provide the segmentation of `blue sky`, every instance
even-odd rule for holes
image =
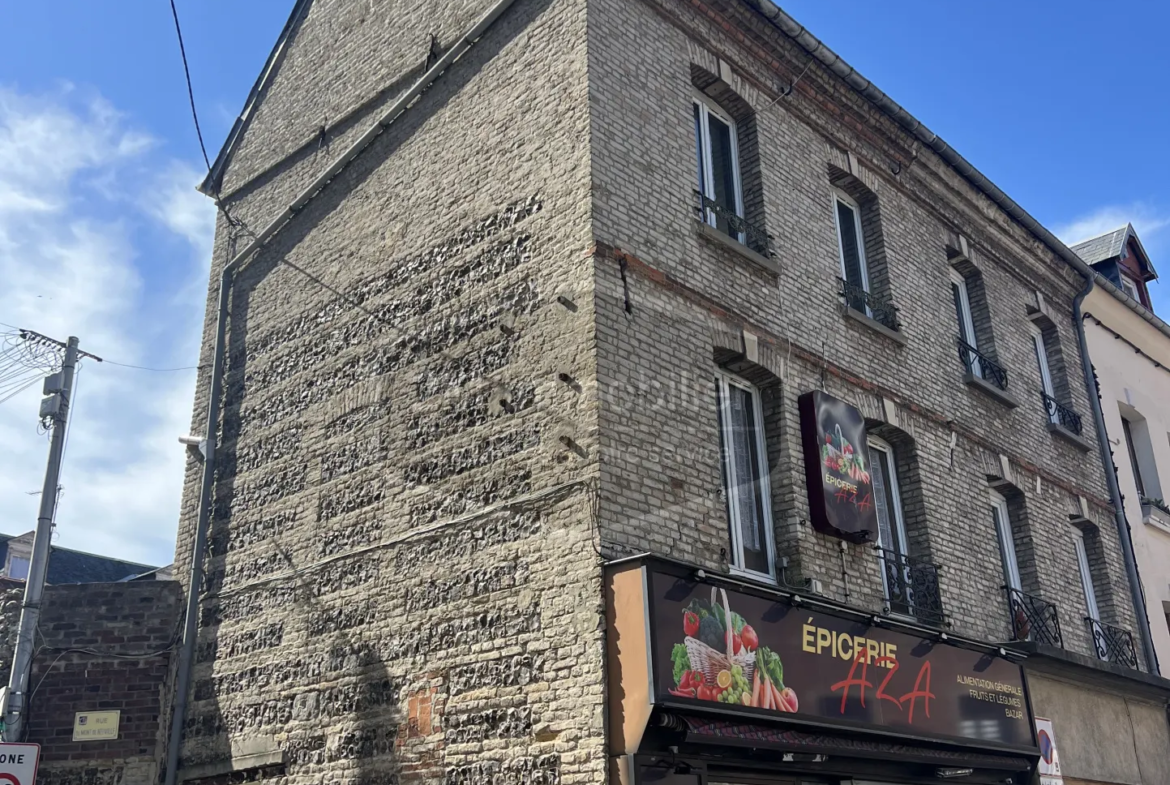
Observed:
[[[213,214],[206,199],[193,191],[203,167],[191,121],[167,0],[103,3],[63,0],[56,3],[8,3],[0,30],[0,283],[0,321],[60,336],[78,334],[86,349],[120,362],[163,368],[195,365],[202,319]],[[1048,227],[1070,243],[1133,220],[1155,264],[1170,271],[1170,163],[1162,148],[1170,122],[1170,52],[1162,40],[1170,21],[1170,4],[1117,0],[1107,5],[1051,0],[960,2],[953,0],[787,0],[783,8],[952,145]],[[156,373],[88,363],[83,366],[62,485],[57,544],[160,564],[172,557],[184,456],[174,437],[189,430],[194,371]],[[209,155],[215,156],[292,7],[292,0],[177,0]],[[37,389],[0,404],[0,532],[16,534],[33,528],[47,444],[36,432]],[[1170,286],[1154,287],[1156,307],[1170,314]]]

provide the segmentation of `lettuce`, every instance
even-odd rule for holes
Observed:
[[[756,662],[757,668],[762,669],[778,690],[784,690],[784,685],[783,677],[784,673],[782,661],[776,653],[764,646],[760,646],[756,654]]]
[[[684,672],[692,670],[685,644],[674,644],[671,655],[673,666],[673,674],[676,685],[681,684]]]

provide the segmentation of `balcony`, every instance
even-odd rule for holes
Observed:
[[[1063,648],[1063,640],[1057,607],[1052,603],[1010,587],[1005,587],[1008,599],[1009,614],[1011,618],[1013,640],[1034,642]]]
[[[702,192],[695,190],[696,211],[700,232],[707,237],[728,247],[755,262],[775,272],[779,272],[779,268],[773,258],[771,238],[764,229],[751,223],[728,207],[707,197]]]
[[[966,371],[963,381],[970,386],[980,390],[1007,406],[1014,408],[1019,404],[1007,391],[1008,379],[1006,370],[971,346],[960,337],[957,338],[958,353]]]
[[[844,313],[902,344],[906,342],[905,337],[901,334],[897,308],[888,300],[880,297],[838,276],[839,289],[838,294],[842,302]]]
[[[1097,655],[1099,659],[1136,670],[1141,670],[1132,632],[1103,623],[1090,617],[1084,618],[1088,625]]]
[[[933,626],[948,626],[946,614],[942,603],[938,577],[939,566],[879,547],[876,549],[882,573],[886,599],[886,612],[911,617]]]
[[[1064,438],[1083,451],[1088,452],[1092,447],[1083,437],[1083,426],[1081,416],[1074,411],[1043,391],[1041,391],[1041,398],[1049,419],[1048,429],[1055,434]]]
[[[1053,397],[1042,391],[1041,395],[1047,412],[1053,423],[1057,424],[1079,437],[1082,433],[1083,426],[1080,415],[1062,404]]]

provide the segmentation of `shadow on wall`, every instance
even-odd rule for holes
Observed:
[[[312,456],[301,442],[310,424],[305,413],[379,377],[400,377],[410,366],[480,334],[495,336],[493,351],[511,340],[495,335],[502,313],[535,307],[535,285],[526,279],[506,289],[498,302],[475,304],[456,319],[428,322],[406,337],[396,329],[443,301],[407,287],[442,260],[421,254],[393,267],[373,268],[376,278],[342,285],[348,298],[370,304],[374,297],[402,288],[397,299],[377,307],[377,318],[344,318],[353,306],[325,292],[311,292],[325,318],[291,312],[276,320],[253,302],[263,285],[292,293],[316,285],[293,270],[279,270],[285,257],[316,275],[335,264],[296,252],[376,171],[476,76],[487,62],[549,6],[550,0],[519,4],[291,222],[239,274],[232,293],[224,399],[222,459],[217,474],[191,706],[187,714],[179,774],[188,782],[235,784],[294,776],[376,784],[442,776],[442,739],[436,716],[445,674],[417,665],[408,676],[391,676],[390,666],[428,652],[427,646],[395,627],[397,608],[387,608],[387,585],[410,580],[391,551],[373,551],[354,558],[332,559],[357,544],[383,539],[385,472],[371,474],[387,454],[355,442]],[[509,204],[493,221],[469,226],[466,250],[541,209],[538,199]],[[330,250],[342,258],[355,252],[339,244],[384,244],[382,222],[368,236],[336,235]],[[523,257],[523,239],[494,243],[500,269],[511,272]],[[361,481],[332,482],[357,468],[370,468]],[[347,514],[346,526],[327,533],[321,524]],[[299,162],[292,159],[265,176],[280,178]],[[432,649],[453,648],[459,641],[436,638]],[[445,237],[451,229],[437,225],[428,234]],[[380,515],[359,523],[366,506]],[[408,528],[405,520],[394,520],[393,534]],[[332,481],[327,494],[309,490]],[[330,540],[340,530],[355,539]],[[299,576],[273,576],[313,567]],[[479,630],[479,616],[463,624]],[[484,269],[470,263],[468,276]]]

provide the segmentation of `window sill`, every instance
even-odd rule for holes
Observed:
[[[728,565],[728,574],[738,579],[774,588],[778,587],[778,579],[774,576],[738,567],[734,565]]]
[[[844,304],[839,304],[840,311],[844,317],[851,319],[882,335],[901,346],[905,346],[908,340],[904,334],[897,330],[893,330],[867,315],[855,309]]]
[[[1156,508],[1143,506],[1143,523],[1158,529],[1170,535],[1170,516]]]
[[[1005,391],[968,371],[962,378],[963,383],[972,388],[980,391],[1009,408],[1017,408],[1020,404],[1015,398]]]
[[[725,233],[701,221],[696,221],[698,232],[701,236],[738,254],[754,264],[763,268],[774,274],[780,274],[780,267],[775,261],[764,256],[740,243]]]
[[[1061,425],[1057,423],[1050,422],[1046,424],[1047,430],[1055,436],[1062,438],[1083,452],[1087,453],[1092,450],[1092,445],[1085,439]]]

